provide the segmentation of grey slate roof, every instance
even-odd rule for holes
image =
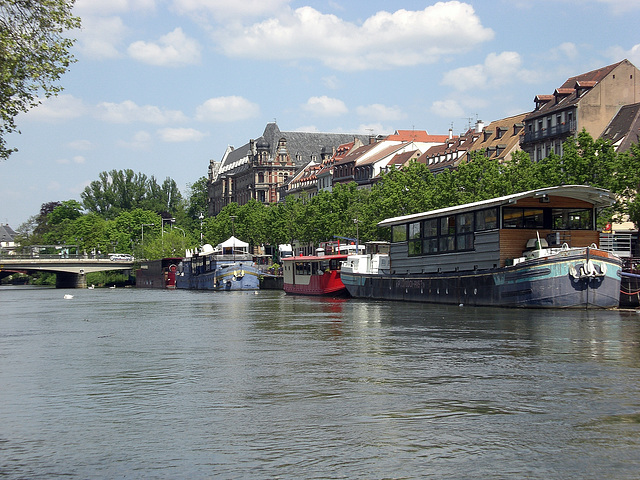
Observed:
[[[616,148],[618,152],[623,152],[628,150],[633,143],[638,143],[640,139],[640,102],[633,104],[622,106],[606,128],[601,136],[602,139],[609,140],[613,145],[620,141],[620,145]]]
[[[345,143],[351,142],[357,137],[364,143],[368,143],[369,136],[346,133],[329,133],[286,131],[281,131],[276,123],[268,123],[262,135],[255,140],[255,145],[261,147],[267,147],[271,157],[276,154],[279,140],[285,137],[287,144],[287,149],[298,170],[310,162],[314,154],[316,157],[316,161],[320,161],[320,155],[324,148],[330,155],[335,147]],[[221,166],[222,171],[227,166],[239,161],[246,157],[250,150],[250,141],[229,153]]]
[[[0,242],[13,242],[16,235],[16,232],[8,225],[4,224],[0,224]]]

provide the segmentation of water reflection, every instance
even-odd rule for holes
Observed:
[[[0,319],[0,444],[0,472],[9,477],[26,478],[66,475],[71,477],[244,478],[636,478],[640,453],[640,322],[634,312],[549,311],[489,309],[286,296],[280,292],[241,293],[122,291],[81,291],[69,302],[56,291],[0,291],[4,314]]]

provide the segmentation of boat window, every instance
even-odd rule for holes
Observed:
[[[439,251],[442,252],[455,251],[456,217],[454,214],[449,216],[440,218],[440,228]]]
[[[545,227],[545,209],[538,208],[503,207],[503,228],[513,228],[536,229],[549,228],[548,222]]]
[[[498,219],[497,208],[491,208],[476,212],[476,231],[482,231],[487,230],[494,229],[498,228],[498,224],[497,219]]]
[[[408,244],[409,255],[420,255],[422,252],[421,227],[421,222],[417,222],[409,224],[409,246]]]
[[[557,230],[590,230],[593,228],[592,211],[591,209],[552,209],[553,228]]]
[[[519,208],[503,207],[503,228],[522,228],[524,223],[523,214],[523,208]]]
[[[544,228],[544,217],[542,209],[524,209],[523,218],[524,228],[531,229],[540,228]]]
[[[431,219],[423,221],[423,233],[424,237],[422,249],[423,253],[427,254],[430,253],[438,253],[438,219]]]
[[[424,238],[437,237],[438,235],[438,223],[437,219],[433,219],[429,220],[425,220],[423,223]]]
[[[436,235],[436,237],[423,240],[423,252],[426,253],[437,253],[438,251],[438,238]]]
[[[401,225],[394,225],[392,228],[392,241],[395,242],[403,242],[407,240],[407,227],[406,223]]]
[[[474,213],[464,213],[457,215],[457,233],[472,233],[474,230]]]
[[[330,269],[333,270],[340,270],[341,265],[341,261],[338,259],[331,259],[329,263],[330,265]]]
[[[297,270],[294,272],[298,275],[310,275],[311,273],[311,264],[308,262],[296,262],[295,266]]]

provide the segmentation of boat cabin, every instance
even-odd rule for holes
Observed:
[[[586,186],[570,185],[540,189],[472,203],[388,219],[380,222],[378,226],[391,228],[390,274],[431,273],[483,270],[511,265],[531,250],[541,248],[545,245],[549,247],[577,247],[598,245],[600,235],[596,229],[596,209],[609,206],[614,202],[610,191]]]

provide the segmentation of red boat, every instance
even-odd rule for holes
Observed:
[[[283,264],[284,290],[287,294],[337,296],[347,296],[348,293],[340,277],[341,262],[347,259],[347,254],[331,254],[329,255],[287,257],[282,259]]]

